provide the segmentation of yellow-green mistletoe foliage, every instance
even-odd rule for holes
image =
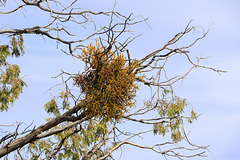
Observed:
[[[129,63],[123,55],[114,53],[110,51],[106,52],[107,49],[103,47],[98,43],[96,41],[96,46],[90,44],[87,48],[83,50],[81,55],[79,57],[86,65],[85,72],[79,75],[74,78],[74,84],[81,88],[81,92],[85,94],[85,96],[81,103],[84,103],[86,111],[91,115],[103,118],[107,120],[116,119],[120,119],[124,113],[128,111],[129,108],[135,106],[135,102],[134,98],[138,89],[138,85],[134,82],[136,77],[135,69],[139,67],[139,64],[137,60],[133,60]]]

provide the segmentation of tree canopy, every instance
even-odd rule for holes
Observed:
[[[0,157],[6,159],[11,155],[18,159],[114,159],[113,153],[125,145],[130,145],[136,148],[150,150],[165,157],[175,157],[181,159],[199,156],[204,157],[208,146],[199,146],[190,142],[184,129],[184,124],[193,122],[199,116],[189,105],[187,100],[176,95],[174,91],[174,84],[181,82],[194,68],[201,68],[210,70],[220,73],[224,71],[201,65],[200,61],[205,58],[201,57],[194,59],[190,55],[190,49],[207,35],[208,31],[198,26],[191,26],[191,20],[183,30],[172,37],[165,45],[154,51],[145,55],[141,59],[133,58],[135,54],[128,49],[128,45],[142,34],[137,34],[132,30],[136,25],[143,24],[148,25],[147,20],[141,16],[124,15],[113,9],[109,11],[96,11],[84,8],[79,0],[17,0],[13,2],[6,0],[0,0],[0,14],[19,17],[24,17],[28,20],[29,16],[25,15],[20,11],[36,11],[43,14],[44,22],[35,21],[33,26],[24,27],[4,25],[0,28],[0,36],[9,41],[0,41],[0,112],[7,112],[27,86],[20,74],[20,69],[18,65],[9,63],[9,58],[23,56],[30,53],[25,53],[24,48],[24,36],[30,34],[43,37],[58,42],[56,51],[69,56],[80,62],[84,67],[80,68],[78,73],[61,72],[55,78],[62,78],[62,90],[43,106],[37,106],[43,108],[50,115],[44,124],[37,127],[31,124],[23,130],[20,129],[21,122],[17,124],[15,130],[4,131],[1,126],[6,124],[0,124]],[[169,59],[177,55],[184,56],[191,67],[182,74],[169,76],[165,67]],[[162,143],[158,142],[150,146],[133,142],[132,139],[149,133],[161,138],[167,137],[171,140]],[[144,100],[144,106],[138,106],[136,96],[143,86],[147,86],[151,89]],[[131,126],[133,122],[141,125],[141,130],[127,131],[120,126],[124,123]],[[180,47],[178,43],[185,37],[190,36],[197,31],[200,31],[195,39]],[[81,28],[91,34],[87,36]],[[100,19],[101,24],[95,22]]]

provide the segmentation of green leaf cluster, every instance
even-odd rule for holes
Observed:
[[[178,116],[182,113],[183,113],[186,106],[187,106],[186,99],[183,99],[177,98],[173,100],[168,106],[166,112],[167,116],[171,117]]]
[[[45,153],[43,154],[48,155],[53,151],[54,148],[53,147],[54,143],[51,139],[51,138],[47,139],[43,139],[36,141],[32,142],[29,146],[28,150],[26,151],[30,153],[31,157],[30,159],[35,160],[39,159],[41,160],[44,159],[40,156],[39,158],[39,153]]]
[[[20,36],[14,36],[9,43],[9,45],[0,45],[0,111],[8,110],[9,109],[9,105],[14,103],[19,97],[20,93],[22,93],[24,85],[25,86],[27,86],[25,82],[20,78],[20,69],[18,65],[12,65],[7,62],[7,58],[10,57],[18,57],[24,53],[23,39],[22,35],[18,35]]]
[[[160,107],[157,108],[159,116],[164,119],[164,118],[168,117],[169,121],[158,123],[153,125],[153,130],[154,134],[157,134],[165,136],[166,132],[170,132],[171,136],[171,139],[175,142],[177,142],[181,140],[182,139],[181,128],[182,127],[180,127],[183,120],[181,115],[183,114],[187,106],[187,102],[186,99],[182,99],[178,97],[176,97],[172,99],[169,101],[167,97],[167,94],[171,93],[168,91],[164,91],[163,94],[163,99],[162,99]]]
[[[50,114],[53,114],[55,116],[59,116],[60,114],[60,109],[65,110],[65,109],[68,110],[70,109],[70,104],[69,100],[70,94],[68,91],[63,91],[59,94],[61,95],[57,98],[61,100],[59,101],[62,101],[62,103],[57,103],[57,100],[54,98],[48,102],[44,105],[45,111]],[[62,107],[59,107],[60,106]]]
[[[0,45],[0,65],[4,65],[5,64],[6,66],[6,59],[11,56],[12,57],[18,57],[24,54],[24,46],[23,41],[24,43],[23,36],[21,35],[17,35],[19,36],[13,36],[10,41],[8,45]]]
[[[183,137],[182,136],[181,127],[183,122],[183,118],[187,119],[189,123],[193,123],[193,120],[197,119],[198,115],[192,110],[190,116],[183,116],[184,111],[185,111],[188,104],[186,100],[181,98],[177,97],[172,98],[171,95],[169,98],[168,94],[171,93],[169,90],[164,90],[162,94],[162,99],[159,103],[157,108],[158,114],[162,119],[166,119],[166,121],[163,121],[159,123],[154,124],[153,127],[153,132],[156,136],[156,134],[165,136],[168,131],[171,135],[171,139],[175,142],[181,141]],[[145,101],[145,106],[154,106],[154,104],[150,101]]]
[[[0,45],[0,63],[1,65],[5,63],[8,56],[9,57],[11,54],[10,49],[8,45]]]
[[[52,113],[56,116],[59,116],[60,114],[60,110],[59,112],[58,106],[55,100],[55,99],[50,100],[52,101],[47,102],[44,106],[46,112],[48,113]]]
[[[61,141],[64,140],[64,141],[61,147],[57,153],[54,157],[54,159],[65,160],[80,159],[80,157],[90,151],[92,147],[93,146],[99,142],[107,132],[108,130],[108,126],[106,122],[90,119],[92,120],[90,120],[84,124],[77,126],[74,127],[62,132],[55,135],[54,135],[56,143],[51,138],[43,140],[39,140],[32,143],[31,144],[28,149],[28,152],[30,152],[33,158],[32,157],[33,160],[36,155],[44,154],[46,157],[51,153],[55,151]],[[99,157],[104,153],[101,151],[97,151],[97,153],[90,159],[97,159],[97,157]],[[52,130],[59,129],[68,124],[66,123],[65,123],[52,128]],[[107,146],[106,149],[108,149]]]
[[[160,124],[154,124],[154,130],[153,131],[155,135],[157,134],[165,136],[167,130],[167,126],[166,126],[162,123],[158,123]]]
[[[68,111],[70,108],[70,104],[69,100],[70,94],[68,91],[63,91],[60,93],[60,97],[62,101],[62,105],[63,109],[67,109]]]
[[[188,118],[188,122],[191,123],[195,120],[197,120],[198,116],[197,113],[195,113],[192,109],[191,113],[191,117]]]
[[[107,123],[105,122],[98,123],[100,122],[90,120],[89,124],[84,128],[83,129],[81,133],[82,133],[83,139],[83,144],[88,147],[92,145],[97,141],[98,141],[101,136],[108,131]]]
[[[11,39],[10,43],[12,44],[10,45],[12,52],[12,56],[18,57],[23,54],[24,54],[24,48],[23,41],[23,37],[22,35],[18,35],[16,38],[15,36]]]

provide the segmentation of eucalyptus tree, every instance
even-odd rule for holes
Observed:
[[[191,123],[199,117],[191,108],[187,108],[188,104],[187,100],[175,95],[173,85],[181,81],[195,68],[202,68],[212,70],[219,73],[224,71],[200,65],[201,57],[194,59],[189,55],[191,47],[208,34],[201,27],[191,26],[191,22],[180,32],[175,35],[163,46],[151,53],[146,53],[142,58],[136,59],[127,46],[142,34],[136,34],[132,29],[141,23],[148,25],[147,20],[141,16],[124,15],[113,9],[109,11],[96,11],[84,8],[79,0],[17,0],[13,1],[0,0],[0,16],[7,16],[24,17],[27,21],[29,16],[23,13],[35,11],[44,17],[44,22],[36,20],[34,25],[19,28],[19,25],[1,24],[0,33],[5,40],[0,42],[0,111],[8,111],[10,106],[16,101],[27,85],[20,76],[20,69],[18,65],[8,63],[9,57],[14,57],[24,56],[24,36],[30,34],[43,37],[57,42],[57,50],[74,58],[85,66],[77,73],[70,73],[63,71],[54,78],[64,77],[62,91],[43,106],[47,113],[51,114],[44,124],[36,127],[30,124],[23,130],[19,129],[21,123],[16,124],[14,132],[1,129],[0,146],[0,157],[7,159],[11,153],[18,159],[114,159],[113,153],[126,144],[140,149],[150,150],[166,158],[170,156],[178,158],[204,156],[208,146],[198,146],[189,141],[184,128],[184,123]],[[170,59],[176,55],[185,56],[191,67],[182,74],[169,76],[165,67]],[[150,146],[134,143],[132,139],[150,133],[158,137],[171,137],[163,143],[156,143]],[[137,93],[145,85],[150,87],[152,92],[142,106],[137,105],[136,100]],[[197,31],[201,31],[196,39],[183,46],[178,46],[179,41]],[[120,126],[124,123],[130,125],[137,123],[142,126],[141,130],[127,131]],[[101,18],[101,24],[95,22]],[[2,126],[7,124],[0,124]]]

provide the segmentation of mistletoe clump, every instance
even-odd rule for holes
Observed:
[[[84,99],[80,102],[84,104],[87,113],[97,117],[105,119],[105,120],[120,119],[124,113],[128,112],[128,109],[135,106],[135,100],[136,92],[139,87],[135,82],[136,78],[136,69],[139,68],[139,64],[137,60],[133,60],[129,61],[121,54],[117,54],[106,48],[102,46],[96,42],[95,46],[91,44],[85,49],[83,49],[82,54],[78,57],[86,64],[85,71],[74,78],[74,84],[79,87],[84,95]]]

